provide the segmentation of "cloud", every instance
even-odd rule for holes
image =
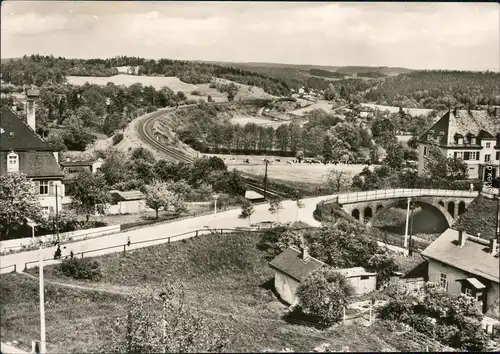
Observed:
[[[68,26],[69,20],[68,18],[60,15],[56,15],[42,16],[33,12],[22,14],[16,14],[4,16],[2,14],[2,21],[1,25],[2,29],[2,35],[6,34],[13,35],[29,36],[30,35],[44,34],[63,30]]]

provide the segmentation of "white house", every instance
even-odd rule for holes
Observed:
[[[62,168],[64,173],[68,175],[69,178],[71,178],[83,171],[86,170],[92,173],[98,172],[104,162],[103,158],[99,158],[95,160],[85,160],[71,161],[68,157],[65,162],[59,162]]]
[[[268,264],[275,272],[275,288],[281,299],[292,305],[298,301],[296,294],[300,283],[304,280],[314,271],[324,266],[329,267],[325,263],[309,255],[306,247],[300,251],[293,247],[289,247]],[[376,289],[376,282],[377,274],[368,272],[362,267],[356,267],[352,268],[336,269],[337,272],[345,276],[350,283],[355,288],[356,294],[364,294],[372,291]]]
[[[65,194],[64,184],[62,183],[63,175],[58,163],[58,152],[53,149],[41,138],[36,133],[35,110],[33,98],[37,96],[33,90],[28,90],[27,117],[28,124],[24,123],[11,109],[5,108],[1,108],[0,131],[0,175],[5,175],[11,173],[23,173],[35,183],[35,187],[39,195],[40,203],[46,213],[53,213],[62,208],[62,200]]]
[[[107,214],[132,214],[145,212],[146,208],[145,197],[143,193],[139,191],[127,191],[125,192],[116,190],[112,190],[110,193],[112,198],[112,202],[107,211]]]
[[[458,231],[451,229],[447,230],[422,252],[421,256],[428,262],[428,280],[439,284],[451,294],[463,293],[474,298],[480,304],[483,311],[488,317],[492,314],[498,316],[500,262],[499,258],[498,239],[486,240],[471,236],[462,231]]]
[[[429,145],[434,142],[446,157],[456,157],[462,159],[468,166],[469,178],[486,180],[497,178],[500,174],[500,111],[498,107],[494,116],[484,111],[454,109],[447,112],[428,130],[420,137],[418,145],[418,174],[423,176],[425,169],[425,157],[429,152]]]

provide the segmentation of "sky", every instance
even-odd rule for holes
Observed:
[[[164,58],[187,60],[282,63],[339,66],[384,66],[420,69],[500,70],[500,5],[496,3],[378,3],[293,2],[204,2],[186,1],[182,2],[56,1],[28,1],[8,0],[1,3],[1,58],[11,58],[34,53],[75,58],[106,58],[123,55],[155,59]]]

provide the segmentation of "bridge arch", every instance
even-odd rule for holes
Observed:
[[[438,203],[431,201],[427,199],[419,198],[414,198],[413,201],[425,204],[430,206],[438,210],[445,218],[449,228],[453,225],[454,221],[454,217],[449,213],[447,209],[442,206]],[[371,227],[374,220],[376,220],[378,216],[386,210],[391,208],[401,203],[401,202],[407,198],[400,198],[395,200],[385,205],[382,209],[377,208],[376,212],[374,214],[368,222],[366,223],[367,227]]]
[[[458,205],[458,216],[464,213],[466,208],[466,205],[464,201],[460,201]]]
[[[441,202],[440,200],[438,204],[442,206],[443,207],[446,205],[444,203],[441,199]]]
[[[358,220],[360,220],[360,211],[358,209],[354,209],[351,214],[352,216]]]
[[[369,206],[364,209],[364,221],[367,222],[372,219],[373,215],[373,211],[371,207]]]
[[[447,210],[450,215],[452,215],[452,217],[455,217],[455,202],[452,201],[448,203]]]

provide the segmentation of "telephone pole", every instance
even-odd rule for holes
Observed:
[[[268,197],[267,196],[267,178],[268,164],[269,162],[266,158],[265,163],[265,168],[264,185],[264,198]]]

